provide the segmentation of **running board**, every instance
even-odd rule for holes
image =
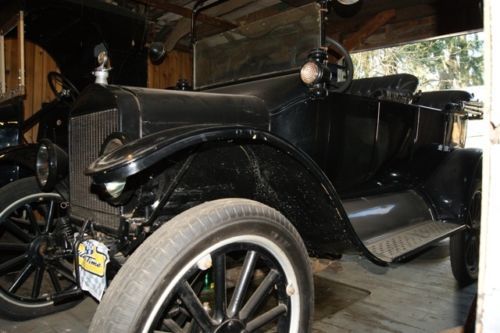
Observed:
[[[396,262],[401,260],[433,243],[443,239],[458,231],[464,229],[466,225],[461,225],[450,223],[445,223],[441,221],[425,221],[375,237],[364,242],[369,251],[382,260],[389,263]]]

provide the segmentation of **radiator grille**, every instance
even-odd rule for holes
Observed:
[[[70,131],[70,188],[71,216],[81,219],[93,219],[98,224],[115,229],[119,228],[119,208],[110,205],[104,201],[100,200],[96,194],[91,193],[91,177],[85,175],[84,172],[88,165],[98,157],[101,146],[105,138],[114,132],[119,131],[119,116],[117,108],[105,111],[88,114],[72,118],[70,121],[71,130]]]

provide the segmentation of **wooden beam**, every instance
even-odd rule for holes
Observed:
[[[252,22],[272,16],[281,13],[286,10],[291,8],[290,6],[284,3],[277,3],[279,4],[272,5],[256,11],[245,15],[236,19],[237,22],[241,25],[247,24]]]
[[[284,3],[280,2],[280,3],[275,4],[241,16],[232,20],[239,26],[245,25],[258,20],[281,13],[291,7]],[[198,37],[202,38],[226,31],[228,29],[220,29],[213,27],[209,27],[205,25],[201,27],[197,33]]]
[[[164,44],[167,51],[169,52],[175,48],[179,40],[185,36],[190,32],[191,28],[191,20],[186,18],[181,18],[176,24],[174,28],[167,38]],[[255,0],[233,0],[214,7],[207,10],[208,14],[217,16],[226,14],[235,10],[246,6]],[[197,35],[200,35],[200,31],[198,31]],[[221,31],[220,27],[217,31]],[[229,29],[223,29],[224,31]],[[237,26],[235,23],[235,27]]]
[[[302,6],[311,2],[313,2],[310,0],[280,0],[283,2],[291,6],[298,7],[298,6]]]
[[[396,10],[390,9],[379,13],[374,17],[367,22],[356,32],[350,35],[344,39],[342,43],[346,49],[350,51],[354,49],[363,43],[367,38],[389,22],[392,19],[396,16]]]
[[[170,12],[180,15],[186,18],[192,18],[192,10],[187,8],[169,3],[164,0],[134,0],[135,2],[140,3],[147,6],[151,6]],[[237,25],[229,21],[201,13],[197,15],[197,20],[211,25],[226,29],[231,29],[236,27]]]
[[[388,8],[373,12],[367,13],[363,10],[357,15],[349,19],[338,18],[336,17],[330,18],[327,22],[327,32],[329,35],[337,33],[340,33],[345,36],[349,34],[358,31],[362,25],[371,19],[379,13],[387,10],[394,9],[396,10],[396,16],[391,20],[391,24],[401,22],[408,21],[425,17],[437,15],[437,7],[433,4],[428,4],[424,3],[402,8]]]
[[[384,28],[367,38],[360,47],[355,51],[384,47],[388,47],[403,43],[411,42],[430,38],[438,35],[437,18],[433,16],[403,22],[387,24]]]

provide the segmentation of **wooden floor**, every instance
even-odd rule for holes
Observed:
[[[381,268],[357,256],[346,256],[340,261],[312,260],[315,271],[316,304],[313,332],[319,333],[342,332],[437,332],[463,324],[476,291],[475,284],[463,289],[458,289],[451,272],[446,241],[437,246],[418,258],[400,266],[389,268]],[[87,298],[82,304],[65,312],[26,322],[12,322],[0,319],[0,333],[12,332],[19,333],[60,333],[64,332],[81,333],[86,332],[97,304],[91,298]]]

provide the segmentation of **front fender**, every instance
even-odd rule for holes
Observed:
[[[204,142],[239,140],[250,140],[261,141],[295,150],[292,146],[268,132],[251,128],[236,126],[229,126],[205,125],[193,125],[164,130],[131,142],[108,154],[100,157],[92,163],[86,170],[86,174],[92,177],[95,183],[103,183],[119,179],[124,179],[137,173],[153,165],[159,161],[177,152]]]
[[[204,144],[221,146],[220,150],[210,149],[197,157],[197,163],[193,162],[184,178],[187,183],[179,186],[178,195],[185,194],[189,197],[200,196],[198,201],[202,202],[223,197],[242,197],[260,201],[277,209],[288,217],[302,236],[312,255],[337,255],[347,248],[355,247],[375,263],[384,264],[367,250],[355,232],[342,205],[340,198],[330,180],[309,156],[284,140],[266,131],[236,126],[205,127],[201,125],[167,130],[132,142],[94,161],[85,172],[98,184],[124,179],[136,174],[181,151]],[[203,194],[204,189],[217,186],[209,182],[218,182],[220,188],[216,194]],[[225,181],[230,186],[223,186]],[[180,201],[192,200],[184,198]]]
[[[0,150],[0,187],[14,180],[31,175],[35,174],[35,164],[37,149],[37,144],[22,144],[5,148]]]
[[[17,165],[25,168],[31,171],[35,172],[35,163],[38,144],[22,144],[6,148],[0,150],[0,164],[8,164]]]

